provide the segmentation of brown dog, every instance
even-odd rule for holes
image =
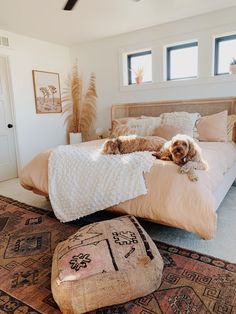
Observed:
[[[107,154],[123,154],[135,152],[140,151],[159,151],[163,146],[163,145],[166,141],[162,138],[154,136],[140,137],[135,135],[132,135],[128,136],[121,136],[117,138],[112,139],[108,139],[104,144],[102,149],[102,153]]]
[[[171,160],[175,163],[180,166],[180,173],[186,173],[191,181],[197,181],[198,177],[194,170],[207,170],[207,163],[203,160],[202,156],[201,149],[197,143],[190,137],[182,134],[175,135],[170,141],[166,142],[160,150],[153,154],[156,158],[163,160]]]

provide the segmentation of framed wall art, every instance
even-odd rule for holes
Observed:
[[[32,70],[33,79],[34,91],[35,99],[36,113],[58,113],[62,112],[60,85],[59,73],[48,72],[44,71]]]

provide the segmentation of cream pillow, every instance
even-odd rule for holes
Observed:
[[[156,128],[161,125],[161,118],[159,117],[144,117],[146,118],[139,119],[135,119],[128,121],[127,126],[128,126],[132,129],[134,129],[136,130],[136,134],[140,136],[151,136]]]
[[[147,117],[139,118],[132,117],[130,118],[126,118],[116,119],[112,121],[112,128],[111,135],[112,137],[123,136],[133,134],[135,134],[139,136],[148,136],[153,135],[154,130],[159,126],[161,125],[161,121],[160,117]]]
[[[229,115],[227,119],[227,131],[228,141],[232,141],[233,139],[233,131],[234,123],[236,123],[236,115]]]
[[[125,124],[121,124],[119,125],[119,124],[112,128],[112,131],[110,136],[112,137],[116,137],[129,135],[136,134],[136,129],[134,128],[132,128]]]
[[[196,124],[200,117],[201,117],[199,113],[178,112],[173,112],[169,113],[164,113],[160,115],[162,124],[167,125],[169,125],[177,128],[180,129],[180,133],[191,136],[192,137],[197,138],[197,133]]]
[[[128,123],[128,121],[132,120],[133,119],[137,119],[135,118],[118,118],[120,119],[116,119],[112,120],[112,130],[119,125],[124,125]]]
[[[134,120],[140,119],[141,118],[132,117],[129,117],[125,118],[121,118],[112,120],[112,126],[110,134],[111,137],[115,137],[128,135],[131,134],[135,134],[136,131],[131,128],[127,125],[129,121]]]
[[[207,116],[201,117],[197,125],[197,128],[199,136],[198,137],[199,141],[219,142],[223,142],[227,141],[227,112],[226,110],[219,113]]]

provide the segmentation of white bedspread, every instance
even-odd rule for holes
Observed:
[[[96,149],[84,146],[70,146],[60,146],[52,151],[49,158],[48,173],[49,195],[53,210],[58,219],[63,222],[67,222],[109,207],[147,193],[145,182],[143,175],[144,172],[149,172],[153,164],[154,159],[150,153],[146,152],[139,152],[123,155],[104,155],[100,153],[100,149]]]

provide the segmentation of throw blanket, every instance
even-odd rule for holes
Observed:
[[[105,155],[101,154],[99,149],[77,146],[60,146],[51,152],[49,159],[48,173],[49,177],[49,195],[53,210],[58,219],[64,223],[112,206],[147,193],[143,173],[150,171],[154,159],[150,153],[146,152],[136,152],[131,154],[119,155]]]

